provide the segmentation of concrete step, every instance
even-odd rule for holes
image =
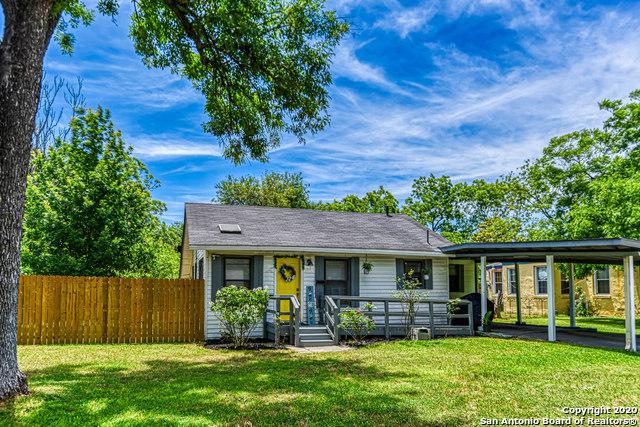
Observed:
[[[300,343],[300,347],[317,347],[330,346],[334,345],[333,340],[329,339],[318,339],[316,340],[301,340]]]

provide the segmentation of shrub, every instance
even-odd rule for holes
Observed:
[[[230,286],[226,286],[217,291],[215,302],[211,303],[211,308],[224,327],[226,334],[230,339],[235,347],[241,347],[246,345],[251,334],[263,319],[266,312],[268,302],[270,297],[267,289],[255,289],[251,290],[244,287]]]
[[[482,320],[483,331],[486,332],[491,332],[492,327],[493,323],[493,312],[491,311],[487,311],[484,316]]]
[[[347,308],[339,313],[340,320],[339,327],[347,332],[348,335],[354,340],[356,344],[362,344],[366,336],[375,329],[375,323],[371,314],[375,307],[372,303],[366,303],[362,309],[358,308],[358,309]]]
[[[574,306],[576,316],[581,317],[588,317],[593,315],[593,311],[589,304],[589,300],[588,297],[580,286],[576,286]]]

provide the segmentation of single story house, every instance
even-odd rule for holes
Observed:
[[[273,295],[295,295],[300,303],[301,317],[306,325],[323,325],[325,295],[376,298],[389,298],[397,289],[397,278],[410,273],[421,282],[421,288],[430,298],[445,299],[474,291],[475,275],[474,260],[451,260],[452,256],[442,252],[441,248],[452,244],[441,236],[404,214],[376,214],[198,203],[187,203],[185,209],[180,274],[180,278],[202,278],[205,282],[205,311],[206,315],[205,338],[211,340],[221,336],[220,325],[209,306],[219,289],[227,285],[240,285],[250,287],[267,287]],[[362,268],[371,263],[373,269]],[[263,330],[257,330],[255,334],[262,335]],[[446,311],[446,307],[441,305],[440,310]]]

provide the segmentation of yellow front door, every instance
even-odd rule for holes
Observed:
[[[300,260],[297,258],[276,258],[276,295],[296,295],[300,300],[300,284],[301,277]],[[289,301],[280,301],[280,316],[281,320],[288,321],[289,317],[290,304]]]

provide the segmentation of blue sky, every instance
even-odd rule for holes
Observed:
[[[597,108],[597,101],[604,98],[622,98],[640,85],[640,2],[593,2],[470,0],[402,2],[398,1],[334,0],[328,3],[352,24],[352,32],[337,49],[333,65],[335,83],[331,90],[331,126],[301,146],[288,138],[271,155],[269,164],[254,162],[238,167],[221,157],[217,140],[201,131],[203,98],[185,81],[167,71],[145,69],[128,40],[128,16],[132,7],[124,2],[117,25],[100,16],[90,28],[78,30],[74,56],[64,56],[53,43],[44,63],[48,76],[82,77],[88,106],[102,105],[111,109],[116,125],[163,185],[153,194],[168,205],[165,220],[180,220],[184,201],[211,201],[215,183],[227,175],[260,174],[268,170],[301,172],[310,186],[312,199],[334,199],[350,193],[361,194],[382,184],[402,200],[408,195],[413,178],[428,174],[448,174],[456,180],[491,179],[517,168],[527,159],[538,155],[550,137],[573,130],[598,125],[604,116]]]

